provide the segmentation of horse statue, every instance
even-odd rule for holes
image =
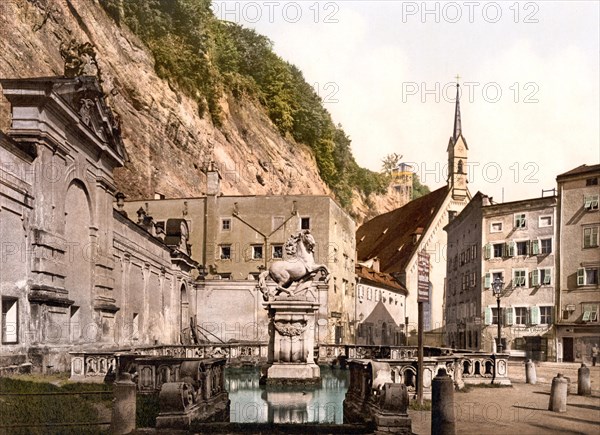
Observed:
[[[269,291],[266,282],[267,277],[270,277],[277,285],[275,296],[285,292],[288,296],[295,296],[308,287],[318,272],[322,273],[325,283],[329,282],[330,273],[327,267],[322,264],[316,264],[314,260],[314,248],[316,243],[312,235],[309,230],[304,230],[299,233],[290,237],[284,246],[288,259],[281,261],[273,262],[269,269],[262,272],[259,276],[258,286],[263,294],[263,298],[266,302],[272,296]],[[299,283],[292,291],[289,287],[294,283]]]

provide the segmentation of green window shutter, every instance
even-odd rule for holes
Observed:
[[[578,268],[577,277],[577,284],[578,286],[582,286],[585,285],[585,268]]]
[[[531,240],[532,254],[533,255],[538,255],[539,253],[539,241],[537,240],[533,240],[532,242]]]
[[[539,270],[536,269],[531,272],[531,286],[534,287],[539,285]]]
[[[490,307],[486,307],[485,310],[484,321],[485,325],[491,325],[492,321],[492,310]]]
[[[513,325],[514,313],[514,308],[510,307],[506,307],[508,308],[505,308],[505,319],[506,325]]]
[[[510,257],[514,257],[515,255],[515,242],[507,242],[507,256]]]
[[[538,325],[540,321],[540,311],[539,307],[535,306],[534,306],[530,308],[530,324],[533,325]]]
[[[490,259],[491,257],[491,253],[492,247],[489,243],[485,245],[484,250],[484,255],[485,259]]]
[[[490,273],[486,273],[485,275],[484,282],[484,287],[485,289],[489,289],[491,286],[491,275]]]
[[[526,254],[527,256],[531,255],[531,241],[527,241],[526,244]]]

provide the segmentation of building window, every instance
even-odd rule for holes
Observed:
[[[456,216],[458,211],[450,210],[448,212],[448,221],[451,222]]]
[[[372,289],[373,288],[369,287],[367,289],[367,299],[370,300],[372,299]]]
[[[577,274],[577,286],[592,285],[598,285],[598,267],[593,268],[579,268]]]
[[[513,273],[513,287],[526,287],[526,270],[514,270]]]
[[[281,245],[273,245],[272,248],[272,255],[273,259],[282,259],[283,257],[283,246]]]
[[[471,260],[475,260],[477,255],[477,245],[472,245],[471,250]]]
[[[585,322],[597,322],[598,320],[598,311],[599,305],[597,304],[582,304],[582,308],[583,314],[582,320]]]
[[[541,306],[543,307],[539,307],[540,313],[540,324],[552,324],[552,311],[553,307],[549,306]]]
[[[596,177],[592,178],[586,179],[586,186],[594,186],[598,185],[598,179],[599,178]]]
[[[348,291],[348,281],[344,279],[342,281],[342,293],[343,295],[347,295]]]
[[[495,233],[503,231],[502,230],[503,226],[502,222],[492,222],[491,224],[490,231],[491,233]]]
[[[484,288],[488,289],[491,288],[491,285],[497,278],[504,282],[503,273],[502,271],[498,271],[500,272],[496,272],[486,273],[484,277]]]
[[[515,219],[515,223],[514,227],[517,229],[527,228],[526,227],[526,215],[523,213],[519,213],[521,214],[515,214],[514,219]]]
[[[584,208],[587,210],[598,210],[599,199],[599,195],[592,195],[588,196],[585,196],[584,201]]]
[[[525,307],[515,307],[514,309],[515,315],[515,319],[514,323],[517,325],[525,325],[527,322],[527,308]]]
[[[221,230],[224,231],[230,231],[231,229],[231,223],[232,223],[230,218],[223,218],[221,221]]]
[[[516,242],[516,255],[520,256],[524,256],[528,255],[528,251],[529,251],[528,247],[529,243],[528,241],[518,241],[520,242]]]
[[[598,247],[599,243],[599,233],[598,231],[599,227],[589,227],[583,229],[583,236],[584,234],[583,243],[583,247],[585,248]]]
[[[310,229],[310,218],[308,217],[302,217],[301,220],[301,230],[306,230]]]
[[[541,239],[540,242],[540,252],[542,255],[547,254],[551,254],[552,252],[552,239],[548,238],[550,239]]]
[[[220,259],[223,260],[230,260],[231,258],[231,246],[229,245],[221,245],[220,248]]]
[[[18,300],[15,298],[2,298],[2,344],[13,344],[18,343]]]
[[[381,295],[381,294],[380,290],[376,289],[375,292],[375,301],[380,301]]]
[[[552,226],[552,216],[540,216],[539,219],[539,227],[548,227]]]
[[[492,316],[491,320],[491,324],[493,324],[497,325],[498,323],[498,309],[496,308],[492,308],[491,311]],[[500,312],[502,316],[502,314],[503,310],[501,307]]]
[[[551,285],[551,269],[547,268],[543,269],[535,270],[531,273],[533,273],[532,278],[534,282],[531,284],[535,286],[540,285]],[[538,275],[539,273],[539,277],[538,279]]]
[[[263,246],[261,245],[255,245],[253,246],[252,247],[252,259],[256,259],[255,260],[259,259],[263,259]]]
[[[492,245],[492,254],[493,254],[492,258],[499,258],[503,257],[504,245],[503,243],[497,243]]]

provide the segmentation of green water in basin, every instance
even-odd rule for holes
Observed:
[[[228,392],[231,403],[230,421],[238,423],[320,423],[343,424],[343,401],[349,385],[349,371],[325,366],[321,366],[321,385],[305,388],[300,387],[266,386],[259,385],[260,371],[258,367],[246,368],[226,368],[225,373],[225,387]]]

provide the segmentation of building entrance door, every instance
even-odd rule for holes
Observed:
[[[571,337],[563,337],[563,362],[574,362],[574,347],[573,338]]]

